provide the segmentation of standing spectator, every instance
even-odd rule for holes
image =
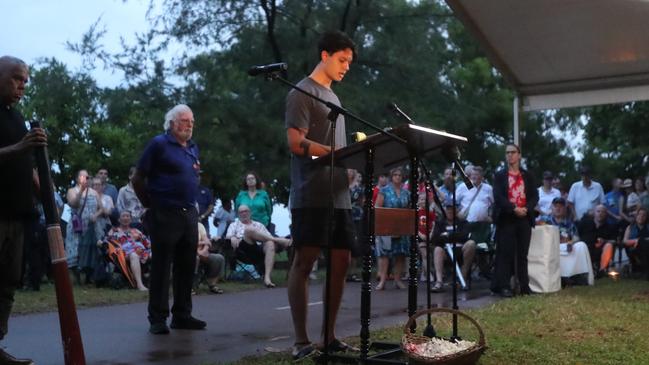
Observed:
[[[209,222],[208,218],[212,213],[214,208],[214,204],[215,200],[212,191],[207,186],[200,185],[201,178],[199,175],[199,183],[197,199],[199,214],[199,221],[203,224],[209,239]]]
[[[552,213],[552,203],[554,199],[561,197],[561,193],[557,188],[553,187],[552,183],[554,178],[552,172],[546,170],[543,174],[543,185],[538,188],[539,202],[536,210],[539,212],[540,216],[549,215]]]
[[[639,207],[644,207],[644,208],[649,210],[649,191],[648,193],[646,189],[640,198],[640,203]],[[644,179],[644,184],[645,188],[648,184],[649,186],[649,174],[646,179],[645,181]]]
[[[22,60],[9,56],[2,56],[0,60],[0,165],[5,176],[0,182],[0,341],[6,336],[8,331],[8,323],[16,289],[20,283],[21,273],[25,221],[34,214],[34,186],[39,183],[33,172],[32,147],[46,146],[47,138],[41,127],[27,131],[23,117],[13,106],[23,97],[29,74],[28,67]],[[11,365],[23,365],[32,364],[31,360],[23,360],[15,358],[0,348],[0,363]]]
[[[380,173],[378,177],[377,183],[373,188],[373,192],[372,201],[373,205],[375,204],[379,191],[387,185],[389,181],[388,176],[388,174],[384,173]]]
[[[118,195],[118,191],[116,187],[108,181],[109,177],[107,168],[103,167],[96,172],[95,177],[100,179],[103,187],[103,194],[110,197],[112,201],[110,205],[109,217],[112,224],[115,225],[119,224],[119,213],[116,208],[116,206]],[[104,204],[104,208],[108,205]]]
[[[107,168],[103,167],[97,171],[96,176],[101,180],[101,182],[104,187],[104,194],[110,196],[114,205],[117,200],[118,196],[118,191],[115,186],[109,182],[109,176]]]
[[[144,208],[136,194],[133,185],[133,179],[136,169],[135,167],[130,167],[128,176],[129,180],[128,184],[120,188],[116,204],[117,209],[120,214],[124,211],[130,211],[132,218],[132,225],[141,230],[143,229],[141,221],[141,218],[144,212]]]
[[[236,212],[241,205],[246,205],[250,208],[252,215],[252,220],[259,222],[265,226],[272,233],[274,233],[274,229],[269,229],[272,213],[272,203],[269,196],[266,191],[261,189],[261,181],[256,173],[251,171],[247,173],[244,177],[242,185],[242,189],[237,196],[235,200],[235,210]]]
[[[428,213],[426,213],[426,192],[418,194],[417,214],[418,224],[417,240],[422,263],[421,270],[420,281],[424,282],[429,280],[433,281],[431,269],[431,277],[426,276],[430,263],[428,260],[428,252],[427,242],[432,243],[434,229],[436,224],[436,213],[433,204],[429,205]]]
[[[578,223],[579,236],[588,246],[591,258],[593,262],[599,262],[599,270],[595,278],[600,278],[606,275],[610,263],[613,257],[613,246],[618,236],[618,231],[617,227],[607,222],[607,210],[605,206],[601,204],[595,207],[594,216],[584,216]]]
[[[443,180],[443,184],[439,188],[439,192],[440,190],[443,194],[443,196],[438,197],[442,203],[449,199],[452,199],[453,190],[457,185],[453,178],[452,174],[453,170],[448,166],[444,171]]]
[[[568,196],[568,192],[567,190],[561,181],[560,177],[556,176],[555,176],[552,181],[552,187],[560,191],[561,195],[562,198],[567,201]]]
[[[476,242],[486,242],[490,239],[492,221],[491,214],[492,206],[494,202],[493,190],[492,186],[483,181],[483,169],[479,166],[473,166],[470,175],[472,182],[474,186],[470,189],[464,189],[462,194],[458,200],[461,207],[457,214],[458,220],[466,220],[469,224],[469,231],[472,239]]]
[[[384,236],[378,236],[376,239],[376,255],[378,258],[378,268],[379,282],[376,287],[376,290],[384,290],[386,281],[388,277],[389,262],[392,257],[394,264],[393,277],[397,289],[405,289],[406,286],[401,279],[405,266],[406,259],[409,255],[409,236],[400,236],[396,237]],[[403,173],[401,168],[395,168],[390,171],[391,183],[387,184],[379,193],[375,205],[376,207],[395,208],[410,208],[410,191],[403,189]]]
[[[221,201],[221,206],[217,210],[214,216],[213,221],[214,226],[217,227],[217,235],[218,239],[224,238],[228,226],[235,221],[236,217],[236,213],[232,208],[232,202],[230,199],[222,198]]]
[[[589,167],[583,166],[580,171],[583,180],[573,183],[570,189],[567,200],[569,209],[573,215],[575,221],[581,220],[585,214],[591,215],[596,205],[603,204],[605,199],[602,185],[591,179],[591,172]]]
[[[25,275],[28,279],[30,288],[35,291],[39,291],[42,278],[44,274],[50,275],[50,264],[49,249],[46,228],[46,220],[42,203],[38,203],[37,207],[38,213],[38,219],[32,223],[35,225],[26,229],[25,236],[25,258],[28,271]],[[52,188],[59,219],[64,207],[64,203],[60,195],[52,183]]]
[[[534,208],[538,202],[538,193],[531,175],[520,166],[521,155],[519,146],[512,144],[507,144],[506,152],[507,169],[500,170],[496,173],[494,181],[494,196],[495,202],[493,212],[494,221],[496,225],[496,238],[497,244],[495,276],[491,286],[493,292],[504,297],[511,297],[510,282],[513,270],[517,274],[520,287],[521,294],[530,294],[527,258],[531,236],[531,228],[535,225]]]
[[[80,283],[80,273],[85,273],[85,283],[90,284],[92,280],[92,275],[97,262],[98,254],[96,243],[98,239],[103,238],[103,232],[99,218],[103,213],[102,207],[99,195],[90,185],[89,176],[87,170],[80,170],[77,175],[76,185],[68,190],[67,195],[67,201],[72,210],[70,222],[66,228],[67,230],[65,242],[65,247],[68,265],[74,272],[78,283]]]
[[[354,227],[355,237],[352,249],[352,260],[350,266],[351,268],[350,273],[347,277],[347,281],[354,282],[360,282],[361,280],[359,276],[353,272],[357,267],[357,258],[362,256],[365,249],[368,246],[364,234],[363,223],[364,192],[361,183],[362,178],[360,173],[353,169],[347,169],[348,180],[349,186],[352,210],[351,210]]]
[[[169,314],[169,294],[170,268],[173,262],[173,302],[171,328],[198,330],[206,327],[206,322],[192,317],[192,301],[191,294],[198,241],[198,213],[195,208],[200,168],[199,149],[192,139],[194,117],[190,107],[180,104],[168,111],[165,116],[164,127],[165,133],[154,137],[148,144],[139,160],[132,184],[137,196],[144,207],[149,208],[145,216],[144,223],[151,238],[152,252],[149,292],[148,318],[150,323],[149,331],[153,334],[169,334],[166,320]]]
[[[101,203],[101,212],[98,218],[97,226],[100,231],[101,232],[97,232],[98,237],[102,237],[104,232],[110,229],[111,223],[109,218],[114,208],[113,201],[111,197],[104,193],[105,186],[99,178],[93,178],[91,187],[97,192],[98,198]]]
[[[633,184],[633,190],[628,195],[626,203],[626,209],[628,217],[631,222],[635,221],[636,210],[641,206],[641,201],[644,197],[649,196],[646,187],[644,180],[641,178],[636,178]]]
[[[649,281],[649,228],[647,224],[647,209],[641,206],[637,211],[635,222],[627,227],[624,234],[623,243],[629,250],[629,257],[634,260],[634,264],[642,266],[644,268],[646,277]]]
[[[463,203],[462,199],[465,195],[465,193],[469,190],[467,186],[464,181],[461,179],[457,182],[456,187],[456,203],[461,207]],[[473,175],[472,173],[475,166],[471,165],[467,165],[465,169],[466,176],[469,177],[470,180]],[[458,219],[462,219],[466,220],[466,217],[462,218],[458,215]]]
[[[622,181],[620,178],[614,178],[611,183],[612,187],[612,190],[606,194],[603,203],[607,209],[607,214],[609,223],[614,224],[622,229],[626,228],[627,218],[623,210],[625,199],[624,193],[621,191]]]

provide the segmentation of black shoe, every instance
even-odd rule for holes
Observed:
[[[0,349],[0,364],[5,365],[32,365],[34,364],[32,360],[28,359],[18,359],[14,357],[6,352],[4,350]]]
[[[173,318],[170,327],[173,329],[178,329],[199,330],[206,328],[206,322],[203,321],[190,316],[186,318]]]
[[[513,296],[513,294],[511,290],[509,289],[491,289],[492,295],[496,295],[505,298],[509,298]]]
[[[169,334],[169,329],[165,322],[157,322],[155,323],[151,323],[149,330],[150,333],[158,335],[163,334]]]
[[[513,294],[511,290],[509,289],[501,289],[499,294],[500,296],[505,298],[509,298],[513,297]]]

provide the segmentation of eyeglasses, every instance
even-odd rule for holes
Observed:
[[[239,213],[248,213],[251,211],[249,210],[239,210]]]

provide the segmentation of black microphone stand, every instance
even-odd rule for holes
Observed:
[[[426,273],[427,309],[432,308],[431,299],[430,266],[431,245],[429,233],[430,229],[430,224],[428,214],[430,207],[429,190],[432,190],[434,202],[440,210],[443,217],[446,218],[445,212],[436,190],[429,172],[424,161],[420,157],[419,161],[420,169],[424,171],[425,178],[424,184],[425,188],[425,202],[426,230],[425,247],[426,245]],[[412,118],[410,117],[398,107],[395,103],[391,103],[388,107],[396,113],[400,117],[407,121],[410,124],[416,125]],[[427,325],[423,333],[426,336],[430,338],[436,337],[436,332],[432,323],[431,315],[430,311],[427,315]]]
[[[454,183],[456,178],[456,171],[459,171],[468,189],[472,189],[473,185],[459,162],[459,151],[456,146],[450,146],[446,151],[445,155],[452,163],[452,174]],[[452,264],[453,268],[452,275],[452,308],[458,311],[457,296],[457,248],[456,242],[451,242],[452,246]],[[452,238],[456,238],[457,225],[456,188],[455,183],[453,184],[452,199],[453,218],[452,233]],[[457,313],[453,313],[453,331],[451,340],[458,340],[462,339],[458,335]],[[412,119],[393,103],[389,107],[410,123],[414,124]],[[428,317],[428,325],[424,334],[428,337],[435,337],[435,331],[431,323],[431,315],[429,312]],[[440,208],[444,217],[447,218],[434,188],[433,188],[435,201]],[[420,159],[421,166],[425,173],[429,182],[432,181],[422,160]],[[428,308],[430,308],[430,281],[427,286],[428,288]],[[430,246],[429,248],[428,231],[427,233],[427,256],[429,256]],[[428,201],[425,205],[428,206]],[[428,268],[430,262],[428,261]]]
[[[296,90],[321,103],[330,109],[328,118],[331,123],[331,128],[329,161],[330,169],[329,173],[330,193],[328,232],[328,237],[329,243],[325,251],[326,261],[326,275],[324,305],[324,348],[323,355],[321,360],[325,363],[329,363],[329,337],[330,335],[328,327],[329,321],[329,308],[331,269],[331,245],[333,241],[334,213],[334,203],[333,199],[334,195],[335,139],[336,122],[339,115],[351,118],[360,122],[366,126],[402,144],[407,147],[407,142],[402,138],[384,130],[365,120],[348,111],[343,107],[322,99],[280,76],[280,71],[267,73],[266,78],[271,81],[276,80]],[[367,307],[360,310],[369,310],[370,304],[369,303],[362,303],[361,307]],[[365,298],[369,302],[369,295]]]

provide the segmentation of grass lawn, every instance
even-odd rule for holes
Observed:
[[[148,293],[130,289],[122,289],[116,290],[109,288],[97,288],[93,285],[73,285],[73,291],[77,308],[144,302],[148,300]],[[20,291],[16,293],[12,314],[25,314],[41,312],[57,311],[56,297],[54,284],[41,284],[41,290],[37,292],[31,291]],[[240,281],[230,281],[219,283],[219,287],[225,291],[224,295],[231,293],[264,288],[262,279],[248,282]],[[286,286],[286,269],[276,269],[272,273],[272,281],[279,286]],[[287,255],[283,252],[276,256],[276,266],[286,266]],[[215,295],[208,293],[208,287],[202,283],[196,295]],[[320,277],[325,275],[319,273]]]
[[[649,364],[649,282],[636,280],[613,281],[606,278],[597,281],[595,287],[575,287],[562,290],[554,294],[528,296],[499,301],[491,306],[466,312],[480,323],[486,335],[488,349],[478,364],[492,365],[511,364],[540,364],[544,365],[565,364]],[[249,357],[236,362],[237,365],[292,364],[289,354],[282,353],[258,357]],[[382,330],[372,330],[372,340],[400,341],[403,328],[395,327]],[[439,335],[446,336],[450,331],[450,316],[436,316],[432,317]],[[468,321],[460,320],[459,335],[465,339],[477,339],[477,334]],[[420,319],[418,329],[422,330],[425,325],[425,318]],[[349,338],[350,343],[358,344],[358,338]],[[310,360],[305,360],[300,364],[315,364]]]

